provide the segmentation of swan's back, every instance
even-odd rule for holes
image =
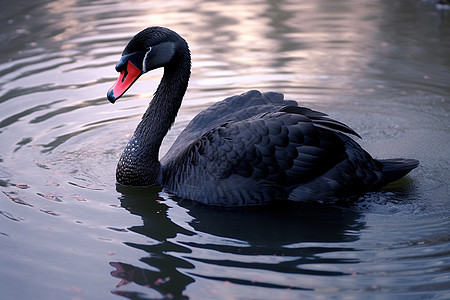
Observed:
[[[164,164],[173,159],[188,145],[207,132],[216,127],[228,121],[239,121],[266,112],[274,111],[284,106],[298,106],[297,102],[293,100],[284,100],[284,94],[273,92],[262,93],[256,90],[252,90],[243,94],[230,97],[218,102],[196,115],[187,126],[180,134],[165,156],[161,159],[161,163]]]
[[[325,114],[298,106],[296,102],[283,100],[283,94],[251,91],[242,95],[229,98],[212,106],[201,113],[186,127],[163,160],[162,173],[162,185],[184,198],[194,199],[207,204],[232,206],[261,204],[276,200],[311,201],[326,201],[378,189],[389,182],[404,175],[418,165],[416,160],[395,160],[382,162],[375,160],[346,134],[359,135],[346,125],[329,118]]]

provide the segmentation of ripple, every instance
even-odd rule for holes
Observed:
[[[24,196],[19,195],[19,193],[14,191],[10,191],[12,192],[3,192],[7,197],[15,203],[22,205],[33,207],[33,205],[25,201],[26,197]]]
[[[22,221],[22,219],[21,219],[17,217],[16,217],[10,213],[5,211],[0,211],[0,215],[4,216],[5,217],[10,220],[15,221]]]
[[[40,211],[46,214],[53,216],[59,216],[61,215],[57,212],[49,209],[40,209]]]

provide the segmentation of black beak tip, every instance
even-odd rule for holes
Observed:
[[[108,91],[107,96],[107,98],[113,105],[117,99],[114,95],[114,93],[113,89],[112,89]]]

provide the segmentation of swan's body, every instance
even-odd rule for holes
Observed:
[[[392,181],[399,179],[417,166],[419,161],[409,159],[375,160],[346,134],[358,135],[349,127],[337,121],[327,118],[325,114],[298,106],[297,102],[283,99],[283,94],[250,91],[239,96],[230,97],[208,108],[195,117],[179,136],[169,151],[159,162],[158,155],[161,143],[174,120],[187,87],[190,74],[190,53],[186,42],[176,33],[166,28],[150,27],[137,34],[126,47],[116,68],[122,75],[108,93],[108,99],[113,102],[122,95],[141,74],[156,68],[164,67],[164,75],[151,103],[122,155],[118,164],[116,176],[118,184],[132,186],[160,185],[179,196],[214,205],[234,206],[261,204],[276,200],[311,201],[323,201],[360,194],[378,189]]]

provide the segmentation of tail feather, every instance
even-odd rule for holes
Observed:
[[[383,175],[387,183],[397,180],[408,174],[408,173],[419,165],[419,161],[414,159],[404,159],[401,158],[397,159],[389,159],[377,160],[383,165],[382,169]]]

